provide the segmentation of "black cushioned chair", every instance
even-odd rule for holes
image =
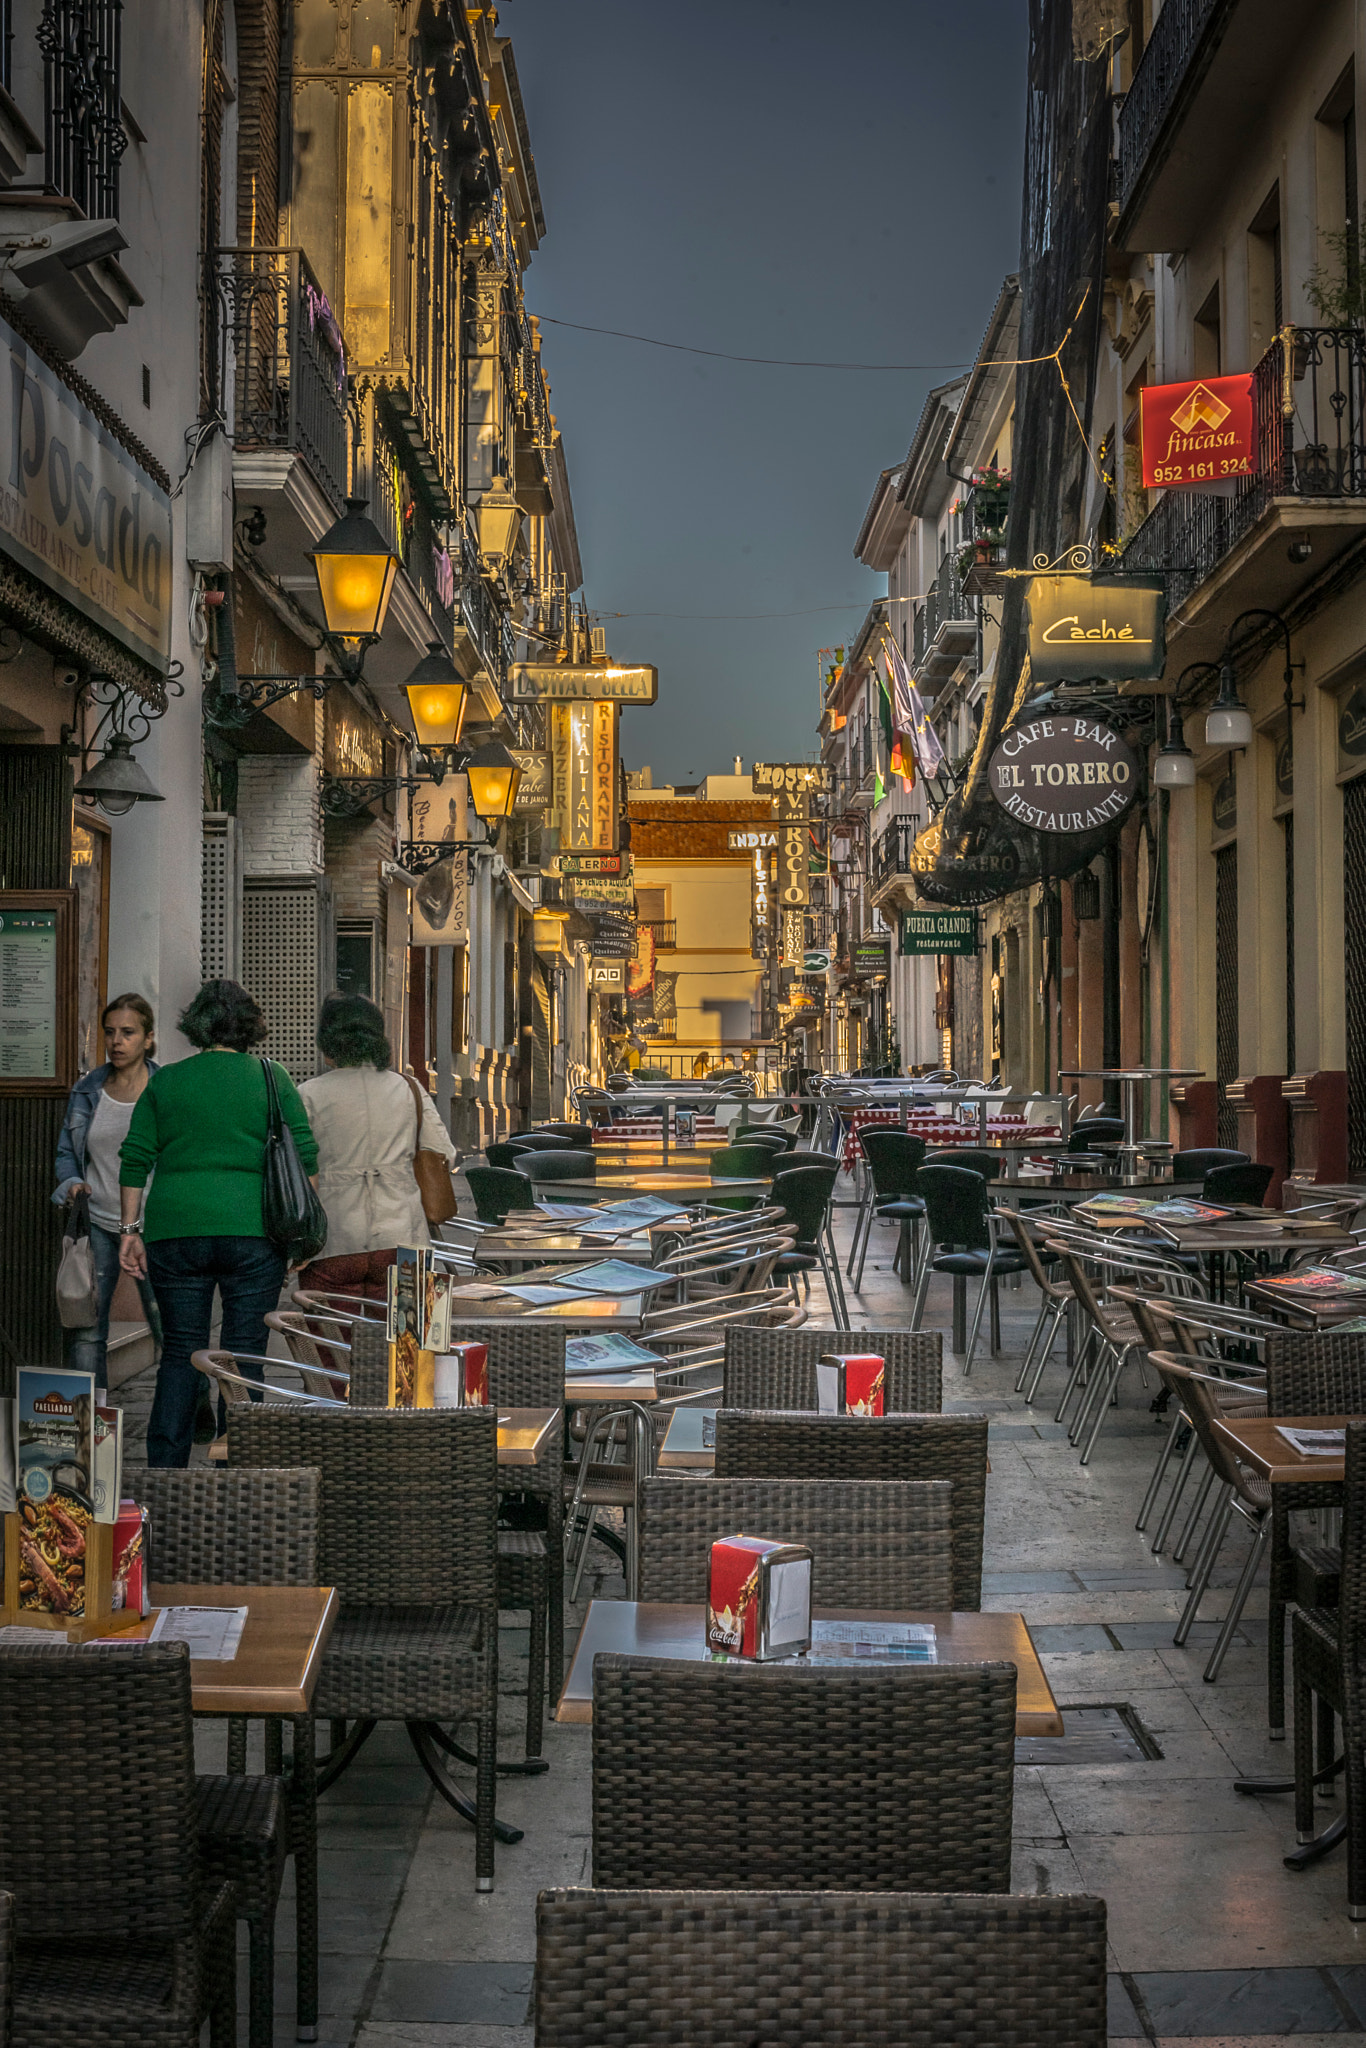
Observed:
[[[894,1268],[908,1281],[919,1239],[919,1224],[924,1215],[924,1203],[915,1188],[916,1173],[926,1158],[925,1140],[903,1131],[871,1127],[861,1130],[860,1140],[868,1165],[868,1177],[851,1244],[847,1272],[856,1293],[861,1286],[868,1243],[875,1218],[889,1219],[900,1225]]]
[[[465,1177],[475,1204],[478,1221],[490,1225],[501,1224],[509,1212],[529,1210],[535,1206],[536,1196],[530,1179],[523,1172],[508,1167],[490,1166],[483,1167],[471,1166],[465,1169]]]
[[[925,1165],[917,1175],[917,1186],[926,1204],[927,1249],[921,1267],[912,1316],[912,1328],[919,1328],[932,1271],[950,1276],[953,1282],[953,1334],[955,1351],[962,1351],[967,1279],[980,1278],[981,1286],[967,1343],[963,1372],[970,1373],[985,1304],[990,1297],[992,1349],[999,1348],[999,1304],[997,1284],[1001,1276],[1026,1270],[1026,1262],[1017,1248],[998,1243],[997,1223],[989,1205],[986,1182],[980,1172],[959,1165]]]

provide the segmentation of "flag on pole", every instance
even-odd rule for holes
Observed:
[[[886,667],[892,687],[892,720],[895,731],[910,742],[915,761],[922,775],[928,777],[937,775],[945,760],[943,750],[920,695],[911,679],[901,649],[890,633],[884,641]]]

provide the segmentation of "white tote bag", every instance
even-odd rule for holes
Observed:
[[[62,1326],[69,1329],[87,1328],[98,1320],[98,1303],[92,1244],[89,1232],[88,1198],[82,1193],[72,1203],[63,1240],[63,1252],[56,1279],[56,1293],[59,1316]]]

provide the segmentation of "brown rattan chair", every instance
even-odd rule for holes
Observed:
[[[13,1898],[9,1892],[0,1892],[0,2048],[11,2048],[12,2034],[13,1951]]]
[[[306,1716],[293,1719],[295,1770],[287,1822],[282,1757],[282,1720],[266,1721],[265,1776],[245,1776],[246,1720],[233,1716],[228,1723],[228,1775],[197,1778],[198,1835],[206,1876],[235,1888],[238,1917],[248,1925],[250,1950],[249,2003],[251,2048],[272,2048],[274,2002],[274,1922],[287,1852],[295,1854],[299,2025],[316,2024],[318,1996],[318,1913],[315,1809],[300,1770],[312,1740],[312,1723]],[[124,1469],[128,1494],[148,1509],[151,1555],[159,1582],[173,1585],[317,1585],[318,1471],[229,1471],[220,1467]]]
[[[1017,1676],[1013,1664],[923,1665],[857,1670],[802,1663],[695,1662],[600,1653],[594,1665],[592,1882],[613,1887],[755,1887],[887,1891],[921,1884],[940,1891],[1004,1891],[1009,1887]]]
[[[653,2041],[665,2048],[735,2048],[736,2043],[857,2041],[860,2048],[917,2048],[931,2040],[976,2048],[1106,2048],[1106,1902],[1089,1896],[576,1890],[543,1891],[538,1899],[535,2004],[536,2048],[602,2048],[602,2044]]]
[[[322,1475],[319,1556],[320,1580],[337,1588],[341,1609],[324,1653],[312,1706],[313,1718],[357,1724],[322,1764],[320,1787],[333,1783],[380,1719],[402,1721],[434,1786],[476,1829],[476,1887],[493,1889],[495,1827],[504,1840],[520,1836],[495,1821],[498,1616],[496,1410],[397,1410],[261,1405],[232,1407],[228,1416],[229,1464],[256,1468],[317,1467]],[[449,1755],[470,1761],[445,1726],[469,1720],[476,1724],[476,1800],[455,1791],[444,1764]]]
[[[149,1644],[133,1654],[0,1643],[0,1887],[14,1895],[15,1960],[12,2040],[15,2048],[48,2048],[57,2041],[95,2048],[198,2048],[203,2020],[209,2019],[211,2048],[236,2048],[235,1921],[232,1888],[206,1877],[197,1842],[190,1660],[184,1644]]]
[[[738,1328],[726,1333],[724,1399],[726,1407],[814,1412],[817,1407],[815,1366],[823,1355],[840,1351],[860,1351],[882,1356],[886,1362],[885,1408],[906,1413],[938,1412],[942,1404],[942,1332],[899,1329],[844,1331],[816,1328],[793,1331]]]
[[[699,1483],[665,1476],[642,1480],[639,1502],[639,1598],[654,1601],[698,1601],[706,1598],[709,1551],[713,1541],[741,1530],[810,1546],[813,1553],[813,1600],[826,1607],[949,1610],[952,1606],[951,1482],[713,1479]]]
[[[529,1496],[544,1509],[545,1528],[498,1528],[498,1589],[500,1610],[528,1612],[530,1618],[526,1750],[528,1760],[541,1756],[547,1673],[551,1704],[557,1703],[563,1682],[563,1615],[564,1487],[563,1407],[565,1395],[565,1331],[519,1319],[516,1323],[460,1324],[459,1340],[488,1345],[489,1395],[496,1408],[523,1407],[555,1410],[560,1419],[547,1442],[542,1465],[510,1468],[500,1478],[500,1495],[512,1494]],[[353,1332],[352,1399],[357,1406],[383,1407],[388,1394],[387,1344],[382,1327],[356,1325]]]
[[[980,1608],[987,1459],[987,1418],[980,1415],[898,1414],[874,1418],[721,1409],[716,1416],[715,1477],[732,1478],[950,1480],[953,1484],[953,1610],[974,1611]]]

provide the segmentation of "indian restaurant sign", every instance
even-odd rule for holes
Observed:
[[[1102,721],[1077,715],[1050,715],[1025,720],[1005,733],[990,760],[988,772],[991,789],[999,804],[1018,823],[1041,833],[1074,834],[1098,830],[1123,816],[1138,791],[1138,760],[1121,736]]]
[[[1034,576],[1027,586],[1026,603],[1031,680],[1034,684],[1096,680],[1116,682],[1159,679],[1165,664],[1165,594],[1160,580],[1142,582],[1129,578],[1108,579],[1062,574]]]
[[[169,496],[50,369],[0,319],[0,346],[8,351],[9,379],[0,396],[0,532],[5,550],[41,582],[163,675],[169,669],[171,614],[171,510]]]

